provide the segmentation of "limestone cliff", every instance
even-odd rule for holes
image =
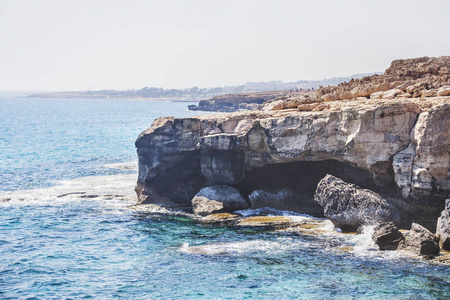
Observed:
[[[196,105],[191,105],[187,107],[191,110],[214,111],[223,112],[233,112],[237,111],[241,109],[254,109],[258,107],[262,103],[282,97],[286,98],[291,97],[295,95],[302,94],[302,92],[278,91],[268,91],[264,92],[253,92],[234,94],[230,94],[212,97],[211,99],[203,100],[200,101],[198,106]]]
[[[288,187],[294,194],[291,204],[292,210],[320,215],[320,211],[312,199],[318,182],[328,173],[377,192],[394,204],[400,213],[402,223],[405,227],[413,221],[433,229],[450,189],[450,97],[442,97],[379,99],[355,99],[329,102],[319,110],[297,108],[262,111],[253,111],[178,119],[168,117],[156,119],[151,127],[142,133],[136,141],[139,163],[139,174],[136,190],[141,203],[155,203],[190,207],[191,200],[204,186],[227,185],[235,187],[246,197],[256,190],[276,191]],[[307,99],[309,103],[320,104]]]

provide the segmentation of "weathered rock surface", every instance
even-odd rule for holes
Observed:
[[[396,250],[401,242],[402,242],[406,239],[393,222],[386,222],[378,224],[374,229],[374,232],[372,238],[375,243],[379,246],[380,250]]]
[[[258,105],[271,100],[293,94],[287,91],[268,91],[266,92],[254,92],[235,94],[231,94],[216,96],[210,99],[206,100],[201,100],[198,106],[194,105],[190,105],[188,108],[191,110],[215,111],[226,112],[232,112],[236,111],[240,109],[254,109],[258,107],[254,105]]]
[[[139,174],[136,190],[141,203],[153,203],[170,201],[177,205],[191,206],[191,200],[204,186],[227,185],[235,187],[245,196],[249,195],[255,190],[277,190],[288,188],[295,194],[291,203],[294,211],[304,212],[304,207],[312,206],[314,192],[318,182],[328,173],[346,181],[377,192],[396,206],[400,214],[402,227],[408,227],[413,222],[417,222],[434,231],[445,200],[450,191],[450,96],[419,98],[369,99],[363,98],[327,102],[301,99],[302,105],[319,103],[316,107],[286,108],[300,104],[286,98],[280,110],[240,112],[179,119],[169,117],[156,119],[151,127],[142,133],[136,141],[139,163]],[[385,76],[399,73],[384,91],[396,88],[412,95],[419,90],[444,87],[447,77],[444,67],[434,68],[434,61],[420,59],[395,62]],[[348,87],[362,89],[366,80],[349,82]],[[367,80],[367,89],[374,82]],[[446,64],[446,58],[437,60]]]
[[[401,249],[412,252],[418,255],[427,256],[434,256],[439,255],[440,250],[437,237],[431,232],[422,226],[416,223],[413,223],[409,232],[406,236],[405,242],[401,245]]]
[[[441,215],[438,220],[437,225],[436,235],[439,240],[439,244],[442,249],[446,250],[450,250],[450,198],[448,198],[445,203],[445,207],[441,214]]]
[[[450,82],[450,56],[444,56],[436,58],[423,57],[419,58],[394,60],[384,74],[364,77],[360,79],[353,79],[348,82],[334,86],[322,87],[317,90],[316,97],[326,101],[330,101],[350,99],[361,97],[369,97],[373,99],[393,99],[397,97],[404,97],[403,93],[407,93],[412,97],[423,97],[446,96],[450,94],[449,88]]]
[[[399,217],[392,205],[375,192],[361,188],[353,184],[349,184],[334,176],[330,175],[326,175],[318,184],[314,198],[315,201],[323,207],[325,216],[331,220],[335,226],[340,228],[345,232],[354,232],[362,225],[374,225],[378,223],[390,221],[399,222]]]
[[[206,187],[202,189],[196,194],[192,200],[192,206],[194,214],[203,216],[216,213],[231,212],[235,210],[244,209],[248,208],[249,206],[245,200],[241,195],[237,189],[223,185],[218,186],[214,186]]]

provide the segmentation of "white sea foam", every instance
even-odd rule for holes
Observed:
[[[134,191],[134,187],[136,182],[136,174],[130,174],[128,175],[92,176],[79,178],[71,180],[58,181],[55,186],[47,188],[28,190],[23,190],[4,192],[0,193],[0,206],[40,205],[43,204],[59,204],[70,201],[86,199],[107,200],[121,200],[132,203],[136,202],[136,196]]]
[[[250,209],[235,211],[235,213],[239,214],[245,217],[256,216],[264,215],[271,216],[297,216],[315,219],[317,219],[309,215],[305,214],[297,213],[292,211],[280,210],[268,207],[261,207],[263,208],[254,209]]]
[[[191,254],[208,255],[238,255],[247,253],[262,252],[281,252],[293,249],[299,248],[300,241],[296,241],[296,243],[292,243],[292,239],[288,241],[284,239],[281,239],[277,241],[255,240],[238,242],[228,242],[222,243],[208,244],[196,246],[189,246],[189,243],[185,243],[179,248],[180,252]]]

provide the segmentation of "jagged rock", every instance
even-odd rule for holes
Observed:
[[[442,249],[446,250],[450,250],[450,198],[448,198],[445,203],[445,207],[441,214],[441,215],[438,219],[437,226],[436,235],[439,240],[439,244]]]
[[[331,175],[327,175],[318,184],[314,198],[315,201],[324,208],[324,215],[333,222],[335,226],[340,228],[346,232],[351,232],[355,231],[362,225],[373,225],[382,222],[392,221],[399,222],[399,218],[397,213],[393,207],[388,202],[375,192],[361,188],[353,184],[349,184],[338,178]]]
[[[203,216],[215,213],[230,212],[241,209],[246,209],[249,207],[246,201],[241,195],[237,189],[223,185],[218,186],[214,186],[206,187],[201,190],[196,194],[192,200],[192,206],[194,214]]]
[[[255,209],[263,207],[269,207],[277,209],[288,209],[289,207],[293,207],[292,202],[294,200],[292,191],[286,188],[283,189],[276,192],[272,193],[262,190],[256,190],[252,192],[249,196],[250,204],[250,209]]]
[[[421,96],[424,97],[432,97],[436,95],[437,91],[436,89],[432,89],[430,90],[422,90],[421,92]]]
[[[313,110],[320,105],[322,104],[318,103],[311,103],[309,104],[301,104],[297,106],[299,107],[296,107],[300,110],[298,111],[311,111]]]
[[[402,93],[402,90],[398,89],[389,89],[391,90],[375,92],[370,95],[370,98],[373,99],[394,99],[395,97],[396,96]]]
[[[403,235],[398,229],[393,222],[385,222],[379,224],[374,228],[374,232],[372,236],[373,241],[379,246],[380,250],[396,250],[401,242],[405,239]]]
[[[390,67],[381,75],[366,76],[360,79],[353,79],[346,83],[342,83],[336,86],[319,88],[316,95],[326,101],[330,101],[350,99],[360,97],[366,97],[370,95],[372,99],[378,99],[384,97],[384,99],[393,99],[403,91],[417,97],[422,97],[422,90],[428,89],[437,89],[450,84],[450,56],[443,56],[436,58],[423,57],[419,58],[396,60],[392,62]],[[435,94],[434,92],[424,91],[425,95]],[[442,92],[441,96],[449,95],[450,93]],[[397,89],[402,91],[398,92],[390,89]],[[383,93],[389,90],[393,91],[389,93]]]
[[[212,97],[211,99],[203,100],[200,101],[198,106],[192,105],[187,107],[191,110],[215,111],[226,112],[232,112],[236,111],[240,109],[254,109],[258,105],[274,99],[292,94],[287,91],[268,91],[264,92],[254,92],[235,94],[230,94]]]
[[[412,223],[411,229],[407,235],[405,241],[403,245],[401,245],[401,249],[412,252],[418,255],[427,256],[435,256],[439,254],[440,250],[437,237],[431,232],[422,226],[416,223]]]
[[[450,86],[444,86],[440,88],[439,88],[437,92],[437,96],[446,96],[450,95]]]

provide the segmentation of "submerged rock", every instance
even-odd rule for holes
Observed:
[[[238,226],[259,227],[263,227],[282,228],[286,227],[293,226],[294,222],[289,218],[284,216],[250,216],[252,217],[245,218],[239,221]]]
[[[396,250],[401,242],[402,242],[406,239],[398,229],[393,222],[385,222],[378,225],[374,228],[374,232],[372,238],[375,243],[379,246],[380,250]]]
[[[324,215],[332,221],[335,226],[340,228],[343,232],[351,232],[355,231],[362,225],[374,225],[381,222],[386,222],[390,221],[399,222],[398,212],[384,199],[378,194],[367,189],[363,189],[356,185],[347,183],[337,177],[330,175],[326,175],[318,184],[314,198],[315,201],[324,208]]]
[[[212,186],[201,189],[195,196],[192,200],[192,206],[194,214],[203,216],[215,213],[227,212],[231,212],[235,210],[243,209],[247,209],[249,206],[245,200],[241,195],[237,189],[224,185],[219,185],[217,186]]]
[[[442,249],[446,250],[450,250],[450,198],[448,198],[445,203],[445,207],[441,214],[441,215],[438,219],[437,226],[436,235],[439,240],[439,244]]]
[[[411,229],[407,235],[405,241],[401,246],[402,250],[413,252],[415,254],[425,256],[435,256],[439,254],[440,250],[437,237],[431,232],[419,224],[413,222]]]

